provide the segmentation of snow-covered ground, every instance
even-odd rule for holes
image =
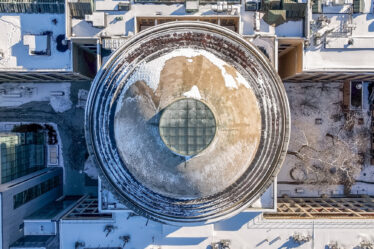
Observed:
[[[322,194],[333,195],[344,195],[343,181],[353,194],[374,194],[373,177],[374,167],[370,165],[369,151],[370,147],[370,117],[368,113],[367,84],[363,84],[364,92],[363,109],[357,112],[351,112],[351,116],[344,116],[342,111],[343,91],[343,84],[339,83],[324,84],[320,83],[285,83],[291,110],[291,137],[286,160],[278,176],[278,196],[285,194],[292,196],[313,196],[318,197]],[[359,118],[363,118],[363,124],[358,123]],[[363,158],[360,158],[359,153],[363,153]],[[364,162],[359,163],[360,159]]]
[[[0,38],[0,49],[3,54],[0,63],[0,70],[71,70],[71,50],[69,49],[64,52],[57,51],[56,36],[65,34],[65,14],[27,14],[23,13],[11,14],[6,14],[2,13],[0,16],[0,28],[3,34]],[[52,32],[51,41],[51,55],[29,55],[29,47],[23,44],[23,36],[26,34],[40,34],[44,32]]]
[[[55,112],[64,112],[68,110],[72,107],[72,103],[70,99],[70,83],[5,83],[0,85],[0,107],[13,107],[17,106],[34,101],[49,101],[49,103]]]
[[[86,161],[84,165],[84,173],[89,177],[92,179],[98,179],[98,172],[96,166],[94,164],[93,160],[94,160],[92,156],[89,156]]]

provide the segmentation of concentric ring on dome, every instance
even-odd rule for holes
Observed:
[[[280,78],[262,53],[254,46],[235,33],[213,24],[198,22],[180,22],[162,24],[148,29],[134,36],[112,55],[98,73],[91,87],[86,106],[86,138],[89,151],[95,158],[103,181],[108,183],[116,197],[135,212],[152,219],[171,224],[190,224],[213,222],[229,217],[241,211],[258,199],[271,184],[283,162],[288,144],[290,115],[286,94]],[[160,117],[159,112],[178,98],[191,97],[201,99],[207,102],[215,115],[217,132],[212,144],[196,156],[186,162],[176,155],[170,156],[159,135],[158,128]],[[154,67],[161,59],[164,66],[155,73]],[[184,168],[183,163],[190,164]]]
[[[160,135],[166,146],[179,155],[188,156],[196,155],[207,147],[213,139],[216,131],[216,123],[214,115],[208,106],[199,100],[188,98],[177,100],[163,110],[160,120],[159,127]]]

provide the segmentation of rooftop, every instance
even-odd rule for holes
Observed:
[[[57,44],[56,40],[58,35],[65,35],[65,14],[28,14],[24,13],[8,14],[0,13],[0,28],[5,35],[0,36],[0,50],[1,54],[0,63],[0,70],[11,71],[21,70],[22,71],[30,71],[41,70],[45,71],[52,70],[71,70],[71,53],[70,48],[63,52],[57,50]],[[25,45],[25,38],[29,35],[48,35],[50,38],[49,48],[50,46],[50,55],[30,55],[29,50],[29,45]],[[39,46],[42,44],[37,44],[35,45]]]

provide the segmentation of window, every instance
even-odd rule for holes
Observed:
[[[0,134],[0,156],[1,176],[0,183],[5,183],[18,178],[39,170],[45,168],[45,148],[44,144],[45,136],[43,132],[28,132],[24,133],[14,133]]]
[[[60,177],[58,176],[54,176],[56,177],[51,178],[46,181],[43,182],[28,189],[13,196],[13,208],[15,209],[32,200],[42,195],[59,186],[60,184]]]

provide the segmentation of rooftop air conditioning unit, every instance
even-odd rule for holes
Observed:
[[[217,2],[217,4],[211,6],[213,7],[211,7],[213,11],[220,13],[225,12],[231,12],[232,10],[232,5],[230,5],[225,1],[221,1]]]
[[[129,11],[131,8],[131,2],[129,1],[126,1],[118,3],[118,10],[121,11]]]
[[[247,1],[245,4],[245,11],[257,11],[259,9],[258,6],[258,2],[254,1]]]
[[[345,0],[334,0],[333,3],[335,5],[344,5],[345,4]]]
[[[199,0],[186,0],[185,2],[186,12],[197,12],[199,9]]]

